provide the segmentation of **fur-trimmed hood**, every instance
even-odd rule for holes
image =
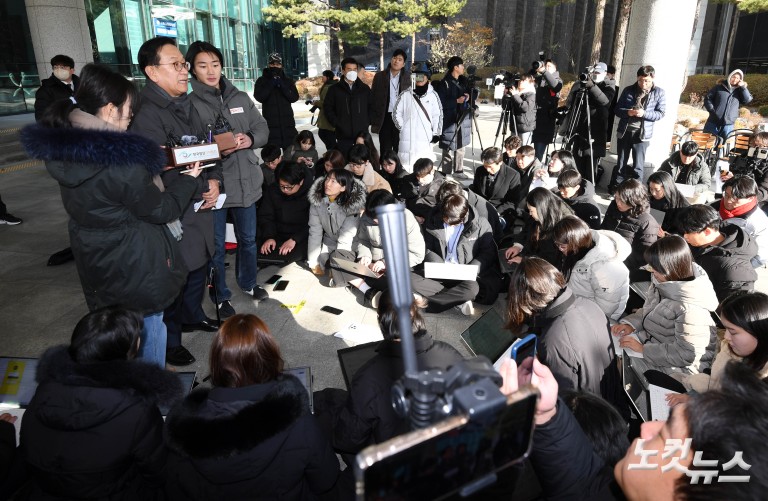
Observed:
[[[358,215],[364,210],[367,196],[367,190],[365,184],[359,180],[353,177],[353,183],[348,191],[348,195],[344,204],[340,206],[347,215]],[[315,180],[307,195],[311,205],[316,206],[321,206],[326,198],[324,191],[324,185],[325,175]]]
[[[200,389],[194,391],[170,412],[166,420],[168,446],[179,454],[197,459],[229,457],[249,451],[292,426],[301,416],[309,414],[308,393],[299,380],[289,375],[283,375],[274,381],[240,388],[228,388]],[[265,453],[262,459],[264,468],[270,464],[269,453]]]
[[[21,130],[20,137],[21,142],[30,157],[45,161],[49,172],[62,185],[68,187],[78,186],[105,168],[122,168],[141,165],[153,176],[159,174],[167,163],[167,157],[161,148],[151,140],[134,133],[117,131],[76,128],[51,128],[36,124],[32,124]]]
[[[82,364],[76,363],[69,355],[66,346],[56,346],[45,351],[41,358],[36,371],[36,379],[39,385],[35,398],[37,402],[36,411],[40,421],[53,428],[78,430],[104,423],[136,403],[136,398],[158,405],[171,406],[182,397],[182,385],[178,377],[173,373],[165,371],[154,365],[137,360]],[[49,385],[53,385],[50,390],[40,390]]]

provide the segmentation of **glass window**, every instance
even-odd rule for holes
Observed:
[[[196,15],[196,21],[195,25],[196,33],[196,40],[202,40],[207,41],[211,40],[210,15],[203,13],[198,12]]]
[[[194,0],[194,5],[196,9],[206,11],[206,12],[210,11],[209,1],[207,0]]]

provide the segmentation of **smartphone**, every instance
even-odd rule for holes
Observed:
[[[518,366],[518,367],[522,366],[526,359],[531,359],[536,356],[537,346],[537,336],[534,334],[528,334],[528,335],[516,341],[512,346],[510,352],[510,358],[514,359]]]
[[[285,280],[281,280],[275,285],[273,290],[276,291],[282,291],[286,289],[289,283],[289,281]]]
[[[529,385],[507,397],[507,404],[487,421],[472,420],[466,415],[451,416],[426,428],[410,432],[365,449],[356,456],[355,467],[356,493],[358,500],[398,499],[444,499],[454,493],[466,496],[495,482],[499,471],[525,459],[530,452],[538,390]]]
[[[340,315],[343,311],[343,310],[329,306],[326,305],[321,308],[321,311],[327,312],[332,314],[335,315]]]
[[[283,276],[279,275],[276,274],[269,278],[265,283],[270,285],[274,284],[279,281],[282,277]]]

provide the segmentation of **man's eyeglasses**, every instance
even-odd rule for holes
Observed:
[[[175,71],[179,72],[183,69],[189,71],[189,70],[191,66],[189,62],[183,61],[174,61],[176,62],[164,63],[158,63],[153,66],[170,65],[172,65]]]
[[[280,190],[284,192],[288,192],[292,191],[295,187],[297,185],[287,185],[279,184],[279,186]]]

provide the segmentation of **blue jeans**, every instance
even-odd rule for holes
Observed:
[[[167,337],[167,332],[166,327],[163,321],[163,311],[145,315],[143,329],[140,337],[141,341],[138,357],[144,361],[158,365],[164,370],[165,364]]]
[[[734,128],[734,124],[727,124],[720,126],[716,125],[712,122],[707,121],[702,131],[718,135],[724,140],[725,140],[728,135]]]
[[[237,242],[236,267],[236,279],[238,284],[243,291],[249,291],[256,286],[257,270],[257,252],[256,237],[257,215],[256,205],[252,204],[248,207],[232,207],[214,211],[214,235],[215,251],[211,261],[211,266],[215,268],[215,279],[218,301],[231,300],[232,294],[226,283],[225,268],[225,246],[227,211],[232,215]]]

